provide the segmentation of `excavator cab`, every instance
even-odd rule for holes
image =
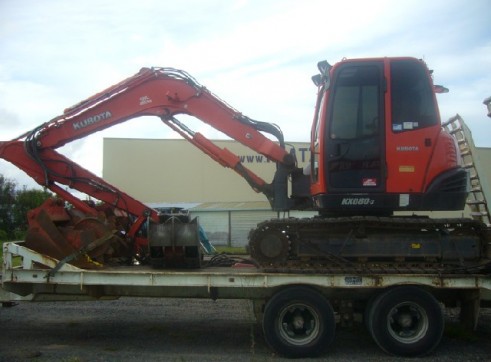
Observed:
[[[431,73],[423,61],[413,58],[376,58],[370,59],[344,60],[332,67],[322,61],[318,66],[320,74],[312,77],[319,90],[312,132],[311,153],[311,192],[315,206],[319,211],[352,214],[390,214],[394,211],[435,210],[463,210],[469,189],[468,173],[460,164],[459,150],[452,137],[441,128],[440,119]]]

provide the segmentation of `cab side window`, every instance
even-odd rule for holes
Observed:
[[[391,62],[391,79],[392,101],[392,129],[394,132],[407,131],[432,126],[438,123],[433,91],[426,72],[422,64],[406,60]]]

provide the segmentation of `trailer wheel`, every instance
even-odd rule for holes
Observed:
[[[376,295],[370,298],[367,302],[364,310],[363,319],[365,326],[370,335],[372,335],[371,324],[370,316],[373,309],[374,302],[376,301],[377,297],[379,297],[380,296]]]
[[[377,344],[388,353],[400,356],[412,357],[421,356],[429,353],[435,349],[441,340],[444,329],[444,319],[442,309],[436,299],[428,292],[420,288],[412,286],[403,286],[388,290],[375,299],[371,305],[368,315],[368,329]]]
[[[335,331],[335,319],[333,309],[328,300],[311,288],[299,286],[285,289],[279,292],[270,299],[265,307],[263,321],[263,330],[266,341],[275,351],[284,356],[297,358],[318,356],[323,353],[334,339]]]

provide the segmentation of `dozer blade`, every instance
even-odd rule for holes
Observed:
[[[199,225],[196,218],[189,222],[188,220],[174,216],[170,216],[165,222],[159,223],[151,223],[149,227],[149,240],[150,260],[153,267],[160,268],[200,268],[202,258],[199,237]]]

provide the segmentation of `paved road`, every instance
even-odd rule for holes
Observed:
[[[94,302],[23,303],[12,308],[0,308],[0,361],[64,361],[68,362],[99,361],[287,361],[276,356],[266,345],[247,301],[221,300],[214,302],[210,300],[122,298],[114,301]],[[491,310],[485,310],[478,333],[470,334],[462,333],[453,323],[448,327],[441,345],[433,355],[416,361],[488,361],[491,357]],[[381,352],[361,325],[348,329],[339,329],[329,354],[322,358],[308,360],[351,361],[357,360],[372,361],[391,361],[395,359]]]

